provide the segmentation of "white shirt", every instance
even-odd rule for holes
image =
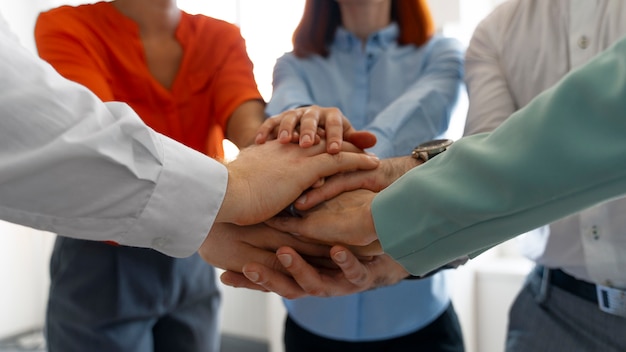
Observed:
[[[103,103],[87,89],[58,75],[54,69],[21,46],[0,15],[0,219],[77,238],[96,240],[111,240],[125,245],[152,248],[172,256],[188,256],[196,251],[209,232],[224,197],[228,175],[223,165],[149,129],[127,105],[119,103]]]
[[[622,0],[513,0],[502,4],[480,23],[475,32],[466,55],[466,79],[470,102],[465,135],[493,130],[515,111],[525,106],[537,95],[554,85],[568,72],[582,65],[626,34],[626,2]],[[539,264],[559,268],[580,279],[614,287],[626,288],[626,200],[620,199],[603,204],[563,219],[550,225],[549,231],[537,231],[527,234],[523,240],[525,254]],[[585,161],[581,160],[580,166],[585,168]],[[532,136],[528,136],[528,143],[532,143]]]

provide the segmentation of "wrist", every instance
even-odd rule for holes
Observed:
[[[219,210],[217,214],[215,219],[215,223],[227,223],[233,221],[232,216],[230,213],[230,209],[234,209],[232,205],[234,202],[233,197],[237,193],[233,191],[233,178],[230,170],[227,166],[228,177],[226,190]]]
[[[374,198],[376,194],[375,192],[371,192],[370,197],[364,207],[366,212],[362,218],[367,220],[362,223],[366,223],[366,228],[362,230],[364,234],[367,234],[366,237],[370,245],[374,243],[378,243],[376,247],[379,248],[382,254],[382,247],[379,242],[373,215],[371,206]]]

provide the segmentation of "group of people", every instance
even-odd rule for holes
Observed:
[[[464,351],[462,332],[448,293],[445,271],[423,276],[465,255],[473,256],[523,232],[527,253],[537,264],[510,311],[506,351],[550,350],[621,351],[626,345],[622,332],[626,326],[625,278],[621,265],[626,262],[620,198],[563,218],[565,216],[626,193],[621,157],[626,148],[623,114],[626,108],[626,41],[619,40],[626,32],[626,6],[618,0],[508,0],[478,25],[466,53],[458,41],[437,34],[426,0],[309,0],[293,37],[294,49],[275,63],[273,96],[266,106],[257,90],[243,39],[234,25],[181,11],[174,0],[118,0],[74,7],[65,6],[40,14],[34,31],[39,54],[53,69],[20,48],[4,24],[0,36],[1,95],[0,218],[59,233],[51,261],[51,284],[45,331],[50,351],[155,351],[162,350],[219,351],[219,293],[212,264],[226,270],[221,280],[228,285],[276,292],[286,298],[285,346],[287,351],[405,351],[420,348],[430,351]],[[465,78],[470,103],[464,137],[439,156],[426,161],[410,156],[415,145],[445,136]],[[230,138],[242,151],[236,161],[220,164],[222,138]],[[291,204],[298,216],[275,216]]]

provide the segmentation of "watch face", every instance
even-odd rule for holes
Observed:
[[[449,139],[437,139],[439,140],[435,140],[429,141],[419,145],[416,149],[420,151],[438,153],[446,149],[447,147],[451,145],[453,141]]]

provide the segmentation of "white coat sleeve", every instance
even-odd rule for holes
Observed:
[[[87,89],[63,78],[50,66],[22,47],[0,16],[0,219],[66,236],[84,239],[113,241],[124,245],[153,248],[168,255],[180,257],[193,254],[208,234],[224,197],[228,176],[223,165],[148,128],[127,105],[119,103],[103,103]]]

